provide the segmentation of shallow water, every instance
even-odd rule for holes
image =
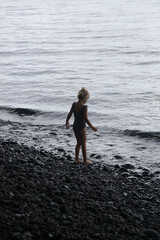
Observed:
[[[72,103],[76,98],[78,90],[84,86],[90,91],[91,98],[88,103],[89,111],[89,117],[92,123],[100,129],[96,134],[88,129],[88,154],[97,153],[102,155],[102,160],[112,163],[118,162],[113,156],[118,154],[122,156],[122,160],[117,160],[121,163],[128,161],[138,166],[142,165],[155,170],[160,169],[159,154],[160,156],[159,144],[160,140],[159,119],[160,86],[159,81],[160,49],[159,34],[159,27],[160,17],[159,12],[160,4],[158,0],[146,1],[115,0],[111,1],[99,0],[86,1],[80,0],[72,1],[42,1],[38,0],[14,2],[10,0],[1,3],[0,18],[1,39],[0,44],[0,103],[1,135],[6,138],[13,137],[18,140],[42,146],[48,149],[54,149],[60,146],[74,154],[75,141],[72,130],[66,130],[64,126],[66,115]]]

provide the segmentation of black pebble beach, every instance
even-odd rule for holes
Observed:
[[[124,239],[128,240],[155,239],[160,239],[160,180],[147,170],[142,170],[141,173],[135,171],[133,166],[129,164],[121,166],[108,166],[104,164],[95,162],[91,165],[75,164],[73,160],[63,149],[59,149],[59,154],[53,154],[42,149],[38,150],[33,147],[29,147],[7,140],[6,141],[0,140],[0,240],[45,240],[51,239],[62,240],[119,240]]]

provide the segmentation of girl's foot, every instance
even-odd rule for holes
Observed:
[[[79,159],[74,161],[76,162],[74,163],[82,163]]]
[[[92,164],[92,161],[88,160],[87,160],[83,163],[86,164]]]

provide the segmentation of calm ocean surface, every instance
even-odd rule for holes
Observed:
[[[129,162],[137,166],[144,166],[154,170],[160,170],[160,43],[159,39],[160,15],[160,0],[143,0],[139,1],[123,0],[89,0],[52,0],[17,1],[10,0],[1,2],[0,14],[0,135],[5,138],[10,138],[33,145],[43,147],[55,151],[59,147],[63,148],[74,156],[74,149],[75,141],[72,129],[66,130],[64,125],[66,116],[73,101],[76,101],[77,93],[81,87],[86,87],[89,91],[91,96],[88,103],[89,117],[92,123],[100,129],[96,134],[88,128],[88,155],[94,153],[102,155],[102,160],[111,164]],[[123,160],[115,160],[114,155],[120,155]]]

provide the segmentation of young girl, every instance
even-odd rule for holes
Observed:
[[[72,115],[73,112],[74,114],[74,121],[73,128],[77,142],[75,150],[75,161],[76,163],[80,162],[79,157],[80,146],[82,146],[82,152],[85,165],[86,164],[91,164],[92,162],[88,160],[87,160],[86,141],[86,123],[95,131],[97,131],[97,127],[96,129],[91,123],[88,118],[88,109],[86,105],[83,105],[88,101],[89,97],[89,92],[84,88],[83,88],[79,91],[78,96],[78,101],[73,103],[69,113],[68,114],[66,120],[66,127],[69,128],[69,121]]]

